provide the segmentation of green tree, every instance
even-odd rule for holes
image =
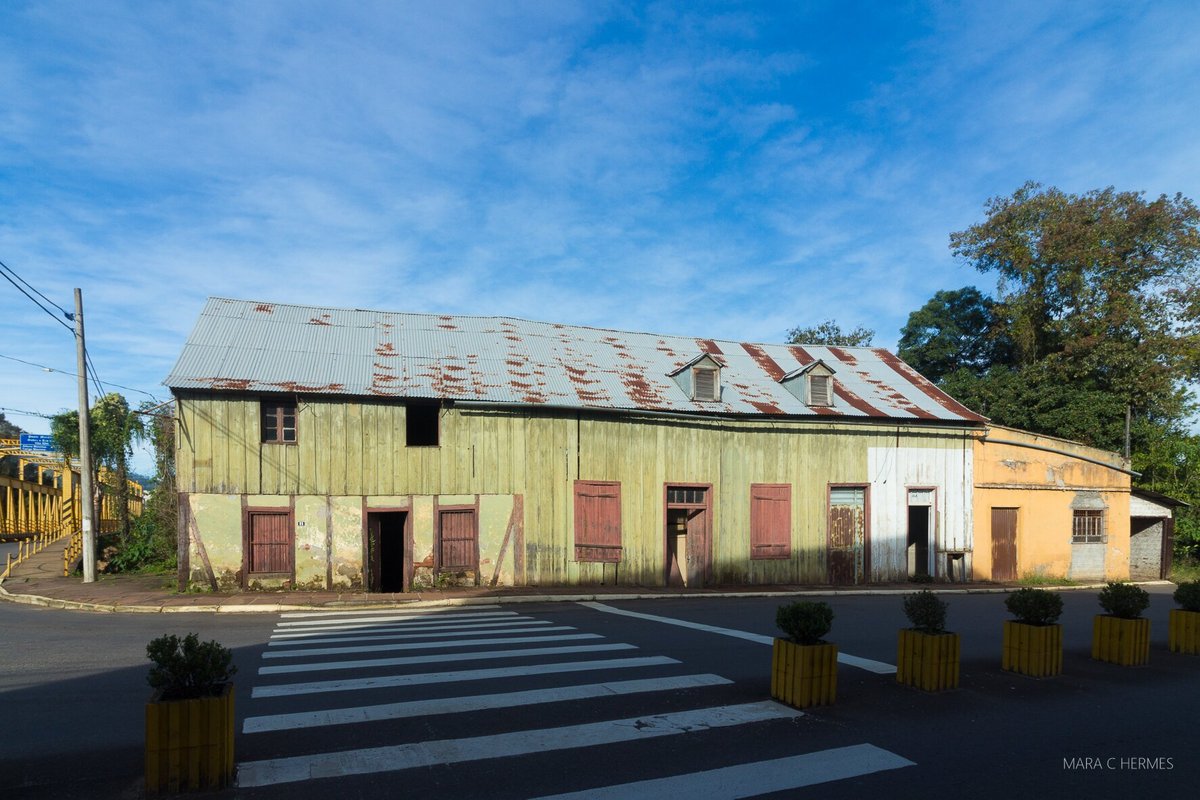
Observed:
[[[96,476],[100,465],[107,466],[113,474],[109,491],[113,492],[121,541],[129,538],[132,523],[128,510],[128,460],[131,456],[133,444],[145,435],[144,428],[137,414],[131,411],[125,398],[117,393],[109,393],[98,399],[89,413],[92,475]],[[78,411],[65,411],[51,418],[52,436],[59,451],[77,458],[80,453]],[[100,493],[93,490],[93,519],[99,521]],[[93,479],[93,487],[98,486]]]
[[[905,362],[934,382],[939,382],[960,368],[975,376],[981,376],[994,366],[1012,364],[1012,345],[996,312],[996,305],[973,286],[960,289],[939,291],[920,309],[911,313],[901,332],[898,354]]]
[[[820,345],[843,347],[870,347],[876,331],[861,326],[845,332],[838,323],[832,319],[828,319],[814,327],[799,327],[792,329],[788,332],[788,343]]]
[[[1000,297],[997,310],[1012,341],[1018,369],[1040,364],[1062,381],[1112,394],[1144,415],[1176,419],[1186,413],[1184,383],[1200,375],[1200,212],[1190,200],[1179,195],[1148,200],[1140,193],[1106,189],[1075,195],[1027,182],[1010,197],[995,197],[986,204],[987,219],[951,236],[952,251],[985,273],[996,273]]]
[[[0,438],[11,438],[15,439],[19,437],[22,430],[17,426],[6,419],[4,414],[0,411]]]

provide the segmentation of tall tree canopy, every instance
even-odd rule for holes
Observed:
[[[844,347],[865,347],[870,346],[875,334],[874,330],[860,326],[845,332],[834,319],[828,319],[816,326],[810,327],[798,327],[788,331],[789,343],[833,346]]]
[[[1106,189],[1075,195],[1029,182],[1008,197],[993,198],[986,205],[987,219],[950,236],[952,251],[985,273],[996,273],[1000,298],[996,308],[1012,341],[1018,369],[1040,364],[1061,379],[1110,394],[1145,414],[1178,417],[1185,407],[1184,383],[1200,375],[1200,213],[1192,201],[1179,195],[1147,200],[1142,193]]]
[[[938,382],[959,369],[965,369],[975,376],[980,376],[993,366],[1010,364],[1012,360],[1012,345],[996,314],[996,303],[985,297],[975,286],[960,289],[939,291],[921,308],[911,314],[901,332],[898,349],[901,358],[929,379]]]

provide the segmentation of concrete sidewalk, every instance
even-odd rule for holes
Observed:
[[[928,588],[941,593],[999,593],[1013,591],[1018,585],[977,584],[895,584],[864,587],[836,587],[832,586],[710,587],[700,590],[625,586],[465,588],[415,591],[401,594],[369,594],[362,592],[310,591],[214,592],[176,592],[174,575],[98,575],[96,581],[88,585],[77,575],[62,577],[63,543],[51,546],[16,566],[7,580],[0,584],[0,599],[30,605],[98,612],[166,613],[171,612],[273,613],[301,610],[444,606],[473,604],[667,598],[815,596],[846,595],[900,595]],[[1094,589],[1104,584],[1068,586],[1062,589]],[[1168,584],[1161,580],[1150,584]]]

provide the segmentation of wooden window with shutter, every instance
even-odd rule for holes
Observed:
[[[809,405],[814,406],[831,406],[833,403],[832,376],[821,374],[810,374],[809,379],[809,384],[810,400]]]
[[[622,557],[620,483],[576,480],[575,485],[575,560],[579,562],[596,562],[617,563]]]
[[[751,484],[750,530],[751,559],[790,559],[791,543],[791,486],[786,484]]]
[[[718,370],[710,368],[693,368],[693,376],[694,386],[693,399],[700,401],[715,401],[719,399],[719,389]]]
[[[261,401],[261,442],[269,443],[293,444],[297,442],[296,411],[297,406],[295,400],[282,400],[273,399]]]
[[[246,535],[245,539],[247,572],[251,574],[291,574],[293,567],[294,541],[291,514],[285,511],[248,511],[246,515]]]

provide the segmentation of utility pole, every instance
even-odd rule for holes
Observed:
[[[93,525],[92,484],[89,413],[86,353],[81,289],[74,289],[75,308],[74,316],[77,351],[79,440],[81,484],[82,536],[82,563],[85,583],[95,582],[95,541]]]

